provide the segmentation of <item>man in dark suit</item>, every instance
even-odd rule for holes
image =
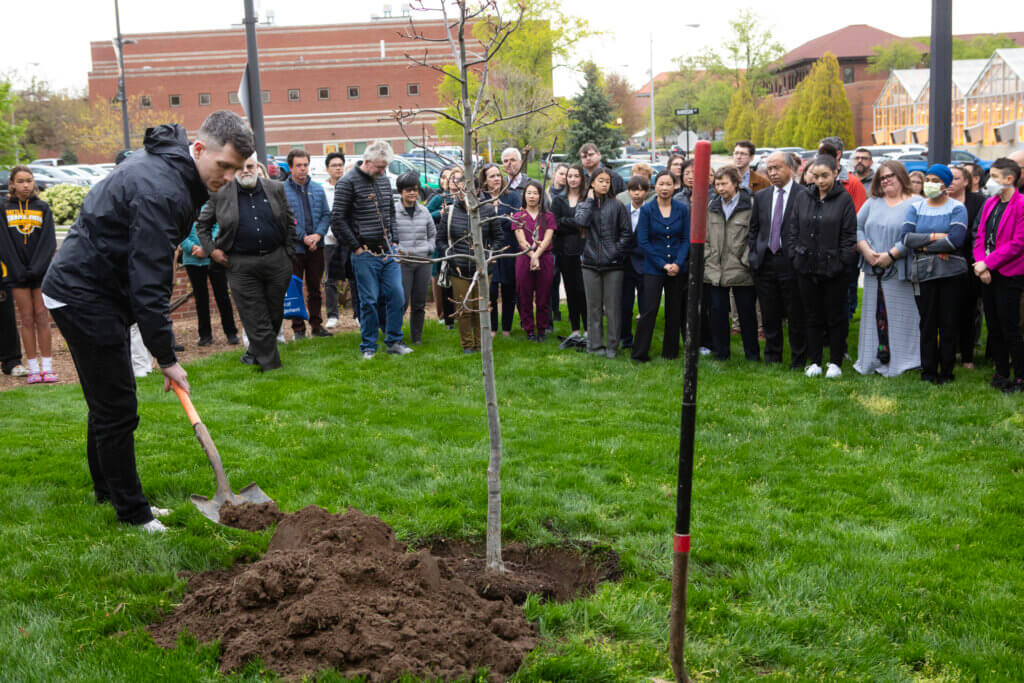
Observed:
[[[202,253],[227,268],[231,292],[249,340],[249,347],[241,359],[245,364],[258,365],[263,372],[282,367],[275,339],[283,319],[284,297],[291,279],[296,240],[295,219],[287,200],[282,182],[258,178],[258,162],[254,153],[247,161],[235,180],[211,196],[199,217],[197,231]],[[212,230],[215,223],[219,225],[219,234],[213,239]]]
[[[749,233],[749,263],[754,274],[755,286],[761,310],[766,339],[765,348],[765,363],[777,363],[782,361],[783,343],[782,320],[787,317],[791,352],[791,368],[803,369],[806,356],[806,343],[803,312],[796,286],[796,280],[783,243],[784,226],[790,219],[794,205],[793,193],[804,191],[795,180],[796,169],[792,155],[776,152],[766,159],[766,171],[771,185],[755,194]]]

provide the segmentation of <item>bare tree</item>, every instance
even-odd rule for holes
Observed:
[[[406,126],[427,115],[439,116],[458,125],[462,131],[462,159],[465,180],[464,197],[470,222],[473,253],[476,269],[469,292],[477,291],[456,304],[461,311],[480,312],[482,372],[490,441],[490,454],[487,472],[488,500],[486,542],[486,562],[489,570],[504,571],[501,553],[501,483],[502,443],[489,312],[491,303],[489,299],[490,280],[488,265],[501,258],[512,258],[520,254],[490,248],[484,242],[482,224],[498,217],[481,218],[481,207],[488,204],[499,204],[502,198],[479,199],[474,170],[474,154],[478,133],[489,126],[534,115],[556,105],[555,101],[527,103],[520,111],[504,111],[500,99],[488,94],[488,82],[492,61],[507,40],[522,24],[524,5],[517,6],[513,17],[506,16],[496,0],[481,0],[471,6],[469,0],[442,0],[439,6],[428,6],[421,0],[412,7],[414,12],[440,13],[444,24],[443,36],[429,36],[422,32],[410,16],[409,27],[400,34],[404,39],[448,45],[455,68],[439,66],[429,61],[426,49],[421,56],[404,55],[414,64],[437,71],[460,84],[459,116],[438,108],[398,110],[393,114],[407,138],[415,147],[420,145],[406,130]],[[482,41],[473,36],[473,26],[487,22],[486,40]],[[449,247],[449,252],[432,261],[449,261],[457,258]],[[471,88],[471,79],[478,87]]]

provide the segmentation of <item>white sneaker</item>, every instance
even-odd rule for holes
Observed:
[[[13,377],[20,377],[27,376],[29,373],[28,369],[22,364],[19,364],[13,368],[9,374]]]
[[[362,354],[362,359],[365,360],[372,360],[374,357],[375,353],[372,351],[364,351]]]
[[[842,376],[842,372],[841,368],[833,363],[829,363],[825,376],[825,377],[830,379],[837,378]]]
[[[170,509],[161,508],[153,506],[150,506],[151,514],[155,517],[159,518],[166,517],[170,515],[171,511]]]
[[[822,368],[817,364],[813,363],[805,369],[805,375],[808,377],[818,377],[822,375]]]
[[[406,355],[414,352],[414,350],[401,341],[400,341],[386,347],[387,354],[398,355]]]
[[[167,527],[157,519],[154,519],[149,522],[140,526],[140,527],[144,532],[152,534],[163,533],[168,531],[168,527]]]
[[[710,355],[712,352],[710,348],[704,346],[700,346],[699,351],[700,355],[705,356]]]
[[[337,327],[339,323],[338,319],[334,317],[329,317],[325,323],[325,327],[329,329],[333,329]]]
[[[285,336],[282,330],[276,337],[277,343],[284,344],[285,344],[289,341],[285,338]]]

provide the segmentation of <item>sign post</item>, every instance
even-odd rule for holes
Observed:
[[[677,683],[689,683],[684,661],[687,581],[690,546],[690,527],[694,450],[700,330],[700,317],[699,310],[704,269],[704,249],[706,233],[708,201],[708,184],[700,181],[695,183],[691,205],[686,332],[678,469],[675,529],[673,539],[673,565],[670,619],[670,658]],[[707,179],[710,169],[710,142],[703,140],[696,143],[694,162],[694,174],[696,179]]]
[[[685,117],[685,124],[687,141],[686,144],[686,154],[688,158],[690,154],[689,134],[690,130],[690,124],[689,122],[690,116],[695,116],[699,114],[699,108],[687,106],[684,108],[675,109],[675,115]]]

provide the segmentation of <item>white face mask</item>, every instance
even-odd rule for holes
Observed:
[[[943,191],[943,187],[942,183],[928,182],[923,183],[923,191],[925,196],[930,199],[935,198],[941,195]]]
[[[987,195],[992,196],[996,195],[1002,192],[1004,188],[994,177],[990,177],[987,182],[984,188]]]
[[[257,175],[248,175],[238,174],[237,179],[240,186],[246,189],[251,189],[255,187],[257,183],[258,177]]]

